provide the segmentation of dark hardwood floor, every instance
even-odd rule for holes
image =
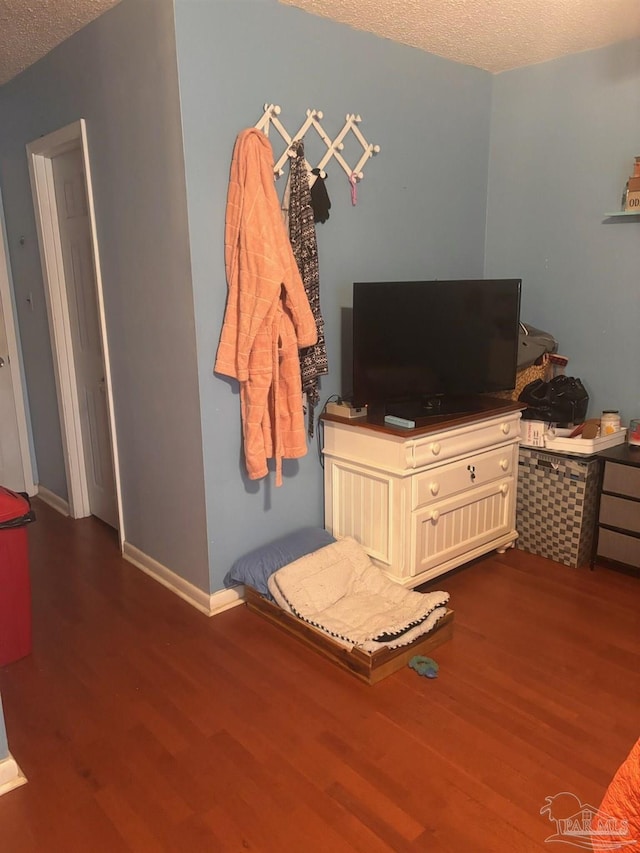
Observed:
[[[138,851],[259,851],[278,853],[417,851],[491,853],[552,849],[545,841],[556,828],[540,810],[547,797],[566,791],[597,807],[612,775],[640,734],[640,580],[606,569],[572,569],[516,550],[484,558],[431,586],[450,590],[455,616],[454,639],[436,651],[440,677],[431,681],[406,668],[373,687],[363,685],[241,606],[209,619],[120,558],[114,533],[94,519],[71,522],[36,500],[37,522],[29,529],[34,625],[32,656],[0,669],[0,683],[10,748],[29,782],[0,798],[0,852],[56,853]]]

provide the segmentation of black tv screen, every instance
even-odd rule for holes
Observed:
[[[521,287],[521,279],[379,282],[356,282],[353,287],[353,401],[356,406],[385,407],[387,412],[400,411],[399,403],[406,403],[418,411],[439,410],[440,404],[453,398],[514,389],[517,364]]]

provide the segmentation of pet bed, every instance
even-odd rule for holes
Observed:
[[[245,585],[245,598],[249,609],[265,617],[323,655],[370,685],[406,665],[414,655],[426,655],[452,636],[453,612],[446,607],[449,597],[444,591],[422,594],[407,590],[388,579],[372,562],[362,547],[354,540],[347,537],[308,554],[283,566],[269,577],[268,588],[273,600],[268,600],[250,585]]]
[[[372,653],[366,652],[355,646],[349,648],[266,599],[250,586],[245,586],[245,600],[249,610],[265,618],[307,646],[364,682],[373,685],[400,669],[405,667],[415,655],[430,656],[435,649],[452,638],[454,613],[449,608],[432,632],[417,639],[408,645],[392,649],[384,648]]]
[[[285,610],[349,646],[356,646],[371,653],[384,646],[395,647],[405,645],[432,630],[445,613],[449,595],[441,591],[422,594],[407,589],[390,580],[372,561],[362,546],[354,538],[346,537],[286,565],[269,577],[268,587],[274,600]]]

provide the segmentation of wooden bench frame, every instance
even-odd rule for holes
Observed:
[[[413,656],[418,655],[429,656],[434,649],[452,638],[454,612],[449,610],[433,631],[408,645],[393,649],[383,649],[370,653],[355,647],[351,649],[345,647],[317,629],[285,611],[262,596],[253,587],[245,586],[245,600],[249,610],[262,616],[340,667],[370,685],[374,684],[407,665]]]

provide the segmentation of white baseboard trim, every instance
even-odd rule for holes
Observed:
[[[42,485],[37,485],[37,496],[44,502],[66,517],[70,515],[69,503],[61,498]]]
[[[175,573],[128,542],[123,542],[123,556],[127,560],[203,613],[210,616],[209,594],[201,590]]]
[[[240,585],[232,588],[220,590],[210,595],[210,615],[216,615],[238,605],[244,603],[244,586]]]
[[[23,785],[28,781],[11,755],[0,762],[0,796],[14,789]]]
[[[128,542],[123,542],[123,557],[152,578],[207,616],[212,616],[243,603],[244,588],[240,586],[230,589],[225,589],[212,594],[208,594],[175,573]]]

